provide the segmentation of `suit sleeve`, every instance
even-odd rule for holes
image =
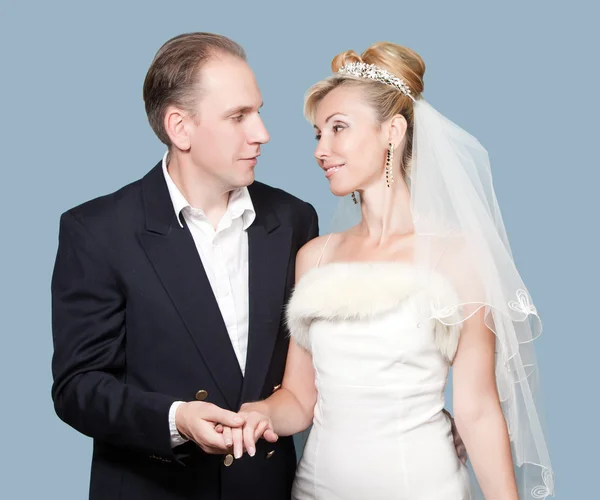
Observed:
[[[168,421],[169,408],[176,399],[163,394],[143,391],[126,383],[126,356],[125,293],[98,242],[93,240],[82,224],[69,212],[61,217],[58,249],[51,284],[53,345],[52,371],[53,375],[52,396],[57,415],[66,423],[87,436],[119,446],[142,452],[156,454],[173,458]]]

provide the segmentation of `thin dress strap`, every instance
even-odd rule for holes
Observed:
[[[319,267],[321,261],[324,254],[326,248],[330,240],[333,233],[330,233],[327,239],[325,244],[322,249],[321,253],[317,262],[316,267]]]

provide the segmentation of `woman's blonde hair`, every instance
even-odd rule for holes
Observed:
[[[319,104],[326,95],[337,87],[344,86],[359,88],[364,94],[366,101],[374,108],[379,123],[383,123],[397,114],[404,116],[408,125],[405,138],[404,149],[401,154],[401,169],[409,176],[414,124],[413,105],[412,99],[393,87],[377,81],[366,78],[361,78],[348,75],[335,74],[311,86],[305,95],[304,114],[311,123],[315,122],[316,110]],[[409,87],[412,95],[416,100],[424,90],[423,78],[425,71],[425,64],[421,57],[413,50],[390,42],[379,42],[370,46],[360,55],[351,50],[340,53],[333,58],[331,66],[334,73],[347,64],[355,62],[360,62],[377,66],[402,79]]]

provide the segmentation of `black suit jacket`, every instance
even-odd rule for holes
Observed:
[[[288,499],[296,463],[292,438],[281,438],[275,445],[259,440],[255,458],[245,456],[226,467],[223,456],[208,455],[191,442],[171,449],[168,419],[169,408],[175,400],[192,401],[199,390],[207,391],[206,401],[236,412],[243,402],[266,398],[282,381],[288,344],[283,312],[294,282],[295,254],[300,247],[318,234],[317,216],[312,206],[282,191],[256,182],[249,187],[257,218],[248,229],[249,257],[249,340],[245,378],[241,372],[216,301],[189,229],[177,222],[160,163],[143,178],[114,193],[88,202],[61,215],[59,243],[52,281],[52,322],[54,345],[52,394],[57,414],[63,421],[94,440],[90,488],[90,500],[180,499],[225,500],[245,498]]]

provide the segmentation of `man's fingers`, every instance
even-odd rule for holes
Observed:
[[[218,450],[221,453],[226,453],[229,451],[229,447],[226,445],[225,440],[223,434],[216,433],[214,430],[209,434],[204,434],[202,441],[204,445],[212,449]]]
[[[225,426],[234,427],[240,427],[245,422],[244,418],[236,413],[223,409],[211,404],[207,404],[203,409],[203,413],[202,418],[213,422],[217,422]]]
[[[223,434],[217,432],[214,423],[200,419],[196,419],[190,429],[192,432],[192,438],[200,448],[209,453],[214,453],[218,450],[219,453],[228,453],[228,448],[225,444]]]
[[[223,425],[219,424],[218,423],[215,427],[215,431],[219,433],[223,433],[224,429]]]

